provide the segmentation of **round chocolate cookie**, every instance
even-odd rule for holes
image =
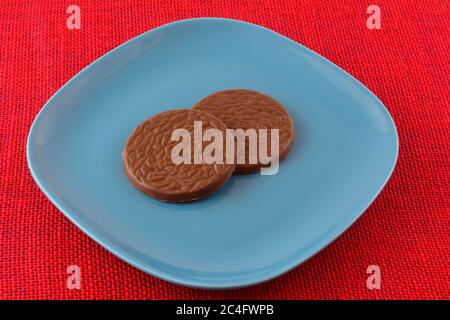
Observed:
[[[272,155],[271,140],[271,129],[279,129],[279,144],[278,153],[280,161],[285,158],[290,150],[294,140],[294,129],[293,122],[287,111],[282,105],[272,98],[264,94],[251,90],[235,89],[216,92],[206,97],[194,105],[193,109],[206,112],[222,120],[229,129],[255,129],[258,133],[260,129],[267,129],[267,154]],[[261,167],[267,167],[261,161],[258,154],[257,161],[250,161],[249,156],[249,151],[248,140],[246,137],[245,150],[245,163],[237,163],[234,174],[244,174],[253,173],[259,171]]]
[[[220,133],[225,137],[226,128],[222,121],[207,113],[196,110],[189,109],[185,110],[172,110],[160,113],[142,122],[129,136],[122,155],[122,159],[126,174],[135,187],[146,194],[163,201],[172,202],[185,202],[204,198],[218,189],[231,177],[235,168],[234,163],[227,164],[225,157],[225,139],[223,139],[223,161],[211,162],[210,157],[203,159],[203,150],[207,150],[208,146],[215,140],[211,138],[204,143],[202,133],[209,129],[217,129],[212,131]],[[208,154],[215,155],[215,151],[210,150]]]

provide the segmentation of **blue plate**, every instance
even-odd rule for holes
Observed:
[[[356,220],[376,197],[392,173],[398,153],[398,141],[394,123],[382,103],[365,87],[346,72],[312,51],[278,34],[259,26],[235,20],[206,18],[180,21],[159,27],[129,41],[96,60],[67,83],[48,101],[38,115],[29,133],[27,154],[30,171],[40,188],[59,210],[88,235],[112,253],[141,270],[168,281],[188,286],[208,288],[226,288],[252,285],[275,277],[302,263],[334,240]],[[128,181],[121,164],[121,154],[128,134],[143,120],[159,112],[172,108],[188,108],[203,97],[213,92],[229,88],[247,88],[267,93],[283,104],[292,116],[296,131],[296,141],[287,159],[282,162],[278,174],[271,176],[251,175],[234,177],[219,191],[207,199],[189,204],[170,204],[157,201],[136,190]]]

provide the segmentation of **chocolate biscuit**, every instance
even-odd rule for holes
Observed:
[[[182,202],[191,201],[206,197],[221,187],[231,176],[235,168],[235,163],[227,163],[224,159],[223,163],[201,164],[195,163],[195,158],[194,142],[191,143],[190,163],[174,163],[173,154],[174,147],[178,144],[179,140],[172,141],[174,129],[185,129],[194,137],[194,121],[201,121],[203,131],[211,128],[218,129],[225,136],[226,127],[223,122],[212,115],[198,110],[172,110],[160,113],[142,122],[129,136],[122,156],[122,160],[126,175],[135,187],[144,193],[162,201],[173,202]],[[202,147],[208,144],[202,141]]]
[[[271,148],[270,129],[279,129],[279,160],[284,159],[290,150],[294,140],[294,129],[293,122],[287,111],[282,105],[272,98],[264,94],[252,90],[236,89],[231,89],[217,92],[207,96],[194,105],[193,109],[206,112],[222,120],[227,127],[231,129],[241,129],[246,130],[252,128],[256,130],[263,129],[267,129],[268,135],[268,151],[272,152]],[[266,165],[261,163],[259,156],[256,163],[250,163],[249,156],[248,142],[245,146],[245,155],[246,159],[245,163],[236,163],[235,174],[245,174],[257,172]]]

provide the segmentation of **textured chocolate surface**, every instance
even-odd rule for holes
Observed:
[[[194,136],[194,121],[202,121],[203,132],[210,128],[220,129],[225,137],[226,127],[220,120],[209,114],[196,110],[190,109],[186,110],[172,110],[160,113],[142,122],[129,136],[122,156],[123,164],[127,175],[133,185],[146,194],[163,201],[178,202],[193,201],[207,196],[222,186],[231,176],[235,168],[235,164],[214,164],[210,165],[193,163],[194,152],[192,152],[192,164],[175,164],[171,157],[172,148],[179,142],[171,140],[172,132],[176,129],[184,128],[190,132],[192,137]],[[208,143],[202,143],[204,147]]]
[[[194,110],[200,110],[213,115],[223,121],[228,128],[233,129],[242,129],[246,130],[252,128],[256,130],[265,129],[279,129],[279,159],[281,160],[286,157],[291,147],[294,140],[294,128],[292,120],[287,111],[282,105],[272,98],[264,94],[251,90],[235,89],[216,92],[204,98],[193,107]],[[235,174],[244,174],[258,172],[263,165],[259,161],[255,164],[250,164],[248,160],[248,143],[246,143],[246,151],[247,159],[245,164],[236,164]],[[271,150],[270,145],[270,134],[268,134],[268,150]]]

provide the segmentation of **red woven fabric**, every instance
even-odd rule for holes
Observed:
[[[449,298],[449,153],[450,147],[448,1],[340,1],[242,1],[238,0],[194,1],[183,0],[139,1],[29,1],[6,0],[0,2],[0,150],[0,298],[5,299],[152,299],[239,298],[322,299]],[[399,161],[392,178],[377,200],[355,224],[335,242],[309,261],[283,276],[264,284],[239,290],[211,291],[192,289],[170,284],[143,273],[114,257],[81,232],[51,205],[32,180],[27,168],[25,152],[27,133],[37,112],[55,91],[90,62],[128,39],[160,25],[180,19],[205,16],[226,17],[252,22],[269,28],[305,45],[347,70],[373,91],[388,107],[397,125],[400,141]],[[366,268],[373,263],[381,267],[381,290],[366,289]],[[66,29],[66,7],[76,3],[81,9],[81,30]],[[82,273],[81,290],[68,290],[66,268],[71,264],[80,265]],[[373,2],[381,8],[381,30],[368,30],[366,9]]]

